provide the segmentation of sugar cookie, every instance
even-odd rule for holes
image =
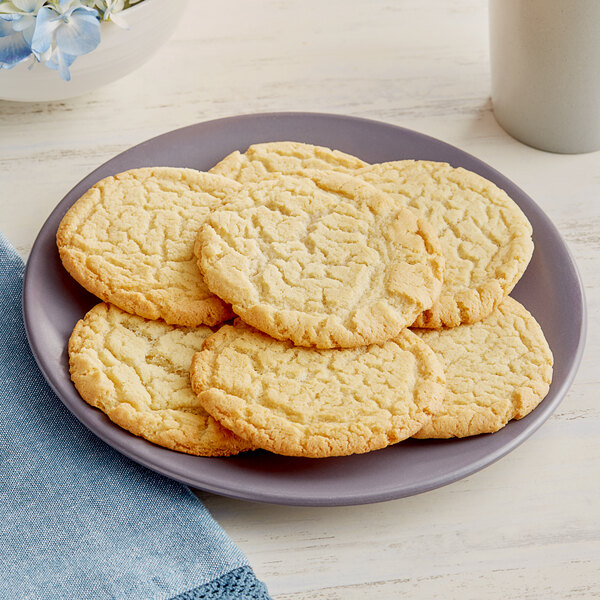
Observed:
[[[338,456],[371,451],[398,442],[417,432],[438,408],[444,395],[444,376],[440,363],[431,349],[408,330],[385,344],[348,349],[319,350],[294,346],[289,342],[277,341],[237,320],[233,326],[226,325],[207,339],[202,350],[194,356],[190,373],[193,387],[205,409],[225,426],[257,446],[276,453],[295,456],[316,457]]]
[[[61,258],[66,269],[80,284],[103,300],[116,305],[128,312],[152,319],[164,319],[167,323],[193,326],[202,324],[215,325],[234,316],[229,306],[210,292],[199,273],[193,253],[194,241],[198,230],[210,211],[221,206],[226,198],[240,189],[240,185],[226,178],[189,169],[156,167],[135,169],[101,180],[80,198],[64,216],[57,233],[57,242]]]
[[[244,321],[278,339],[290,339],[297,345],[320,347],[352,347],[385,341],[395,336],[424,310],[430,308],[440,292],[444,263],[438,240],[430,224],[386,195],[360,180],[338,172],[305,170],[305,177],[276,174],[258,183],[246,186],[233,202],[211,214],[200,231],[196,247],[200,268],[211,291],[233,305],[233,309]]]
[[[152,321],[127,313],[112,305],[101,303],[92,308],[76,325],[69,341],[70,376],[85,402],[103,411],[113,422],[136,435],[170,449],[201,456],[227,456],[249,449],[250,445],[222,427],[201,406],[189,382],[189,369],[193,355],[212,332],[208,327],[189,328],[172,326],[160,321]]]
[[[305,169],[319,169],[334,170],[349,173],[368,164],[356,157],[330,148],[297,142],[287,141],[254,144],[243,153],[236,151],[226,157],[208,172],[228,177],[243,184],[255,183],[274,173],[302,175]]]
[[[414,330],[417,335],[433,349],[440,359],[446,373],[447,385],[446,397],[439,412],[414,436],[420,438],[438,438],[461,437],[494,432],[506,425],[512,419],[520,419],[530,413],[547,394],[552,377],[553,356],[539,325],[530,313],[514,299],[508,297],[487,317],[479,322],[454,328],[434,330]]]
[[[416,319],[414,326],[432,328],[476,322],[488,315],[508,295],[524,272],[533,253],[532,229],[530,223],[517,205],[506,193],[491,182],[470,171],[443,163],[407,160],[372,165],[357,171],[356,175],[383,191],[430,222],[439,238],[446,265],[444,281],[440,295],[433,306]]]

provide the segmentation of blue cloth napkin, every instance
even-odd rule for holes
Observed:
[[[154,473],[125,458],[85,429],[67,410],[46,383],[33,358],[26,339],[21,310],[23,262],[0,233],[0,317],[2,324],[0,339],[0,599],[79,600],[121,600],[270,599],[265,586],[257,579],[244,556],[188,488]]]

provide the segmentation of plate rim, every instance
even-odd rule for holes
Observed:
[[[422,493],[448,485],[475,473],[497,461],[520,445],[540,428],[554,412],[573,383],[583,356],[586,341],[588,313],[584,287],[577,265],[569,248],[558,229],[546,214],[530,196],[499,171],[475,156],[440,139],[397,125],[374,119],[331,113],[295,111],[248,113],[204,121],[177,128],[147,139],[126,149],[105,161],[75,184],[54,207],[37,234],[26,264],[23,285],[23,315],[28,343],[35,359],[46,380],[66,408],[90,431],[120,453],[154,471],[185,484],[213,493],[241,500],[301,506],[343,506],[382,502]],[[292,497],[272,491],[251,490],[225,485],[221,482],[201,482],[179,470],[156,463],[123,443],[119,436],[111,436],[110,432],[119,427],[108,420],[110,428],[99,428],[68,402],[58,389],[54,373],[45,365],[45,357],[40,355],[35,331],[32,325],[35,310],[31,288],[31,266],[50,229],[53,238],[56,232],[51,226],[52,221],[66,212],[70,205],[63,209],[69,199],[83,183],[92,180],[112,162],[135,149],[140,149],[161,139],[176,136],[187,130],[193,130],[233,123],[245,120],[281,118],[316,118],[346,120],[398,130],[401,135],[415,136],[450,151],[456,152],[482,166],[530,202],[530,206],[553,232],[569,262],[573,272],[581,302],[579,307],[581,315],[576,351],[571,359],[567,374],[551,401],[536,407],[537,418],[497,450],[442,477],[438,477],[403,488],[401,492],[393,485],[375,492],[371,491],[359,495],[317,496],[309,494],[303,497]]]

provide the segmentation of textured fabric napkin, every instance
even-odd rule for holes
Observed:
[[[33,358],[26,339],[21,310],[23,262],[0,233],[0,317],[2,324],[0,339],[0,599],[45,599],[58,600],[119,600],[270,599],[265,586],[255,578],[246,558],[187,487],[157,475],[119,454],[82,426],[67,410],[46,383]]]

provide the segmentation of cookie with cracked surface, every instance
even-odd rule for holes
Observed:
[[[364,167],[368,164],[357,157],[325,147],[290,141],[253,144],[243,153],[236,151],[227,156],[208,172],[229,177],[243,184],[256,183],[272,173],[277,173],[301,175],[305,169],[315,169],[334,170],[351,174],[354,170]]]
[[[190,326],[215,325],[233,317],[231,307],[211,293],[199,273],[193,251],[197,231],[211,210],[220,207],[229,195],[238,191],[242,186],[226,178],[189,169],[157,167],[131,170],[99,181],[74,204],[65,215],[57,231],[57,243],[62,261],[66,269],[81,285],[104,301],[112,303],[129,312],[150,319],[163,319],[168,323]]]
[[[233,326],[225,325],[207,339],[201,351],[194,356],[190,372],[192,385],[205,409],[225,426],[259,447],[279,454],[308,457],[340,456],[371,451],[396,443],[416,433],[440,406],[444,393],[444,374],[439,361],[432,350],[409,330],[405,330],[391,342],[357,348],[320,350],[295,346],[289,341],[278,341],[244,324],[238,318]]]
[[[127,313],[112,305],[101,303],[92,308],[76,325],[69,341],[69,357],[71,378],[83,399],[89,404],[101,410],[116,424],[134,434],[166,448],[190,454],[206,456],[226,456],[250,449],[250,445],[224,428],[203,409],[192,389],[189,378],[189,368],[194,355],[213,332],[209,327],[188,328],[169,325],[161,321],[152,321]]]
[[[437,238],[430,224],[365,182],[341,173],[305,170],[305,177],[276,174],[255,184],[250,184],[227,206],[212,213],[201,228],[195,249],[203,275],[211,291],[233,305],[233,311],[246,322],[277,339],[288,339],[301,346],[332,347],[352,347],[382,342],[395,336],[424,310],[431,307],[440,292],[443,275],[443,259]]]
[[[532,229],[526,217],[517,205],[506,193],[491,182],[475,173],[461,168],[454,168],[445,163],[406,160],[372,165],[356,171],[357,175],[386,193],[430,222],[438,235],[444,256],[446,268],[441,294],[433,306],[418,317],[413,326],[423,328],[453,327],[461,324],[479,321],[491,312],[511,291],[526,269],[533,252]]]
[[[479,322],[454,328],[433,330],[413,330],[417,335],[433,349],[440,359],[446,373],[447,385],[446,397],[439,412],[413,437],[422,438],[439,438],[462,437],[494,432],[502,428],[512,419],[521,419],[531,412],[547,394],[552,377],[553,357],[547,342],[539,325],[531,314],[519,303],[508,296],[492,314]]]

